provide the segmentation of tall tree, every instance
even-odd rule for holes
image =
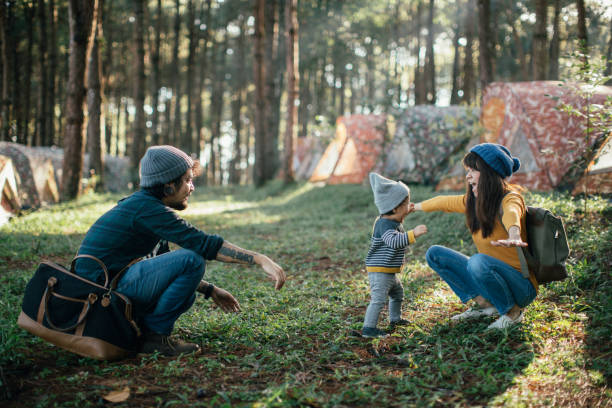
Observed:
[[[295,181],[293,169],[293,159],[296,134],[297,109],[296,104],[298,95],[299,69],[298,27],[297,8],[297,0],[290,0],[286,6],[285,11],[286,25],[286,43],[287,47],[286,58],[286,68],[288,76],[287,83],[287,116],[286,131],[284,141],[284,182],[289,183]]]
[[[243,151],[242,128],[242,109],[245,97],[246,75],[245,64],[239,64],[235,68],[235,87],[232,99],[232,120],[235,131],[235,136],[234,149],[230,166],[230,174],[229,181],[233,184],[239,184],[241,179],[241,164],[243,160],[242,149]],[[244,15],[239,16],[240,26],[240,33],[237,39],[237,61],[246,61],[246,19]],[[248,140],[245,141],[248,145]]]
[[[560,45],[560,26],[560,13],[561,9],[560,0],[554,0],[553,34],[551,40],[549,47],[548,56],[548,79],[553,80],[559,79],[559,67]]]
[[[461,86],[460,81],[459,69],[460,53],[460,49],[459,38],[461,34],[460,27],[459,23],[457,22],[453,30],[453,41],[454,53],[452,70],[451,77],[452,84],[451,87],[451,94],[450,105],[458,105],[461,99],[459,95],[459,90]]]
[[[536,16],[535,29],[533,41],[533,53],[532,62],[533,66],[532,71],[534,80],[545,80],[547,72],[547,12],[548,0],[536,0],[535,4]]]
[[[265,0],[256,0],[254,13],[255,17],[254,36],[254,71],[255,93],[255,158],[253,178],[255,185],[259,187],[263,185],[267,180],[265,157],[267,138],[267,125],[266,120],[267,100],[265,97],[265,85],[266,77],[264,56],[265,54]]]
[[[417,0],[417,7],[415,27],[416,47],[415,51],[416,61],[414,71],[414,89],[415,105],[420,105],[426,103],[426,83],[424,80],[424,75],[421,60],[421,31],[422,25],[421,21],[422,17],[422,10],[423,6],[421,0]]]
[[[133,0],[133,4],[135,16],[134,32],[134,36],[136,48],[136,57],[134,65],[134,70],[135,80],[133,84],[135,115],[131,157],[132,167],[137,169],[140,158],[144,155],[146,144],[146,131],[144,105],[145,101],[146,76],[145,72],[144,27],[144,4],[145,0]],[[132,178],[133,184],[137,186],[139,179],[137,171],[135,171]]]
[[[174,41],[174,45],[172,51],[171,73],[173,81],[172,93],[174,106],[173,113],[173,123],[171,139],[164,142],[166,143],[180,143],[180,138],[182,129],[181,112],[181,106],[180,101],[181,97],[180,64],[179,56],[180,42],[181,19],[180,10],[180,0],[176,0],[175,5]]]
[[[153,47],[151,53],[151,82],[152,106],[153,110],[151,120],[153,133],[152,138],[153,144],[160,144],[161,140],[159,127],[159,98],[161,85],[160,68],[160,56],[163,12],[162,5],[162,0],[157,0],[157,12],[155,22]]]
[[[23,133],[18,136],[18,143],[27,144],[31,144],[29,127],[31,110],[31,92],[32,70],[33,55],[34,35],[33,27],[34,21],[35,5],[33,1],[28,1],[24,4],[25,10],[25,19],[27,30],[26,39],[27,43],[26,50],[26,54],[24,72],[24,88],[23,92],[24,96],[24,108],[22,111]]]
[[[8,8],[11,6],[5,2],[1,2],[0,7],[0,33],[1,49],[2,73],[1,112],[0,116],[2,123],[2,127],[1,132],[2,136],[2,140],[10,140],[10,115],[11,103],[9,94],[11,89],[9,87],[10,79],[11,66],[10,62],[9,49],[10,36],[8,27],[9,23]]]
[[[48,117],[46,121],[47,128],[46,132],[49,144],[52,144],[56,142],[55,133],[55,116],[56,93],[57,71],[58,58],[57,57],[58,52],[57,37],[57,12],[54,0],[48,0],[49,18],[48,16],[49,30],[48,57],[49,64],[48,71],[48,88],[46,106],[47,104],[47,113]]]
[[[606,57],[606,68],[604,74],[607,76],[612,76],[612,18],[610,22],[609,32],[608,43]],[[612,85],[612,78],[606,82],[606,85]]]
[[[89,155],[89,169],[97,179],[95,186],[97,192],[103,190],[104,184],[104,161],[105,141],[101,133],[101,114],[102,92],[100,49],[100,38],[102,34],[101,13],[98,13],[93,35],[91,50],[88,63],[87,80],[87,101],[88,111],[87,134],[87,144]],[[98,0],[100,10],[103,6],[103,0]]]
[[[186,127],[183,139],[180,144],[186,152],[193,153],[199,153],[192,150],[194,145],[193,140],[193,117],[194,109],[192,108],[193,104],[194,92],[196,90],[194,78],[195,60],[197,49],[198,38],[196,36],[196,16],[195,7],[193,0],[189,0],[187,5],[188,11],[188,19],[189,23],[188,28],[188,35],[189,47],[187,65],[187,84],[186,88],[187,98]]]
[[[64,142],[64,155],[62,168],[61,197],[62,201],[76,198],[80,190],[80,183],[83,166],[84,142],[83,124],[84,120],[83,103],[85,96],[85,78],[87,55],[90,49],[92,34],[92,28],[97,10],[97,0],[70,0],[68,17],[70,34],[70,50],[66,105],[66,122]]]
[[[481,96],[487,85],[494,80],[493,69],[493,52],[494,48],[492,43],[493,37],[491,23],[490,0],[478,0],[479,32],[479,70],[481,90]]]
[[[39,32],[38,45],[39,75],[40,82],[38,89],[39,93],[38,98],[37,114],[36,137],[34,145],[44,145],[48,143],[48,137],[47,132],[49,127],[47,123],[49,118],[47,100],[48,102],[48,84],[47,43],[48,39],[47,26],[47,21],[44,0],[38,0],[37,11]]]
[[[208,41],[210,29],[212,0],[207,0],[206,5],[206,11],[204,19],[205,23],[205,29],[202,35],[202,47],[199,56],[199,69],[197,77],[197,96],[195,104],[195,116],[196,138],[193,150],[199,152],[201,148],[203,121],[203,108],[202,104],[204,88],[208,65],[208,58],[207,54],[208,48]],[[202,179],[206,179],[204,176]]]
[[[281,88],[283,65],[279,59],[281,54],[280,27],[279,19],[280,7],[281,2],[278,0],[266,0],[265,15],[265,62],[266,80],[265,84],[266,88],[265,93],[267,100],[266,116],[267,128],[267,137],[265,157],[266,157],[266,180],[271,179],[279,166],[279,154],[278,145],[279,138],[280,104]]]
[[[463,99],[467,104],[471,104],[474,100],[476,93],[476,81],[474,73],[473,56],[474,32],[474,16],[476,9],[475,0],[467,0],[468,9],[466,15],[465,33],[466,39],[465,54],[465,58],[463,66],[463,86],[464,94]]]
[[[433,16],[434,18],[434,0],[430,0],[429,4],[427,26],[428,33],[427,38],[425,72],[425,79],[427,92],[426,97],[427,103],[432,104],[436,104],[436,89],[435,72],[434,49],[433,45],[435,36],[434,31]]]
[[[577,27],[577,32],[578,36],[579,46],[581,50],[584,55],[584,62],[587,63],[588,61],[588,35],[586,21],[586,8],[584,0],[576,0],[577,12],[578,12]]]

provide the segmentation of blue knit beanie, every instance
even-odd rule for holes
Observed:
[[[157,185],[168,183],[184,174],[188,169],[193,167],[194,163],[193,159],[184,152],[172,146],[164,145],[160,146],[153,146],[148,148],[140,163],[140,187],[151,187]]]
[[[472,147],[470,151],[476,154],[480,157],[497,173],[503,178],[509,177],[519,169],[521,164],[519,158],[513,157],[508,149],[503,145],[491,143],[483,143]]]
[[[409,188],[404,183],[388,179],[373,172],[368,175],[374,195],[374,200],[380,214],[385,214],[396,208],[410,193]]]

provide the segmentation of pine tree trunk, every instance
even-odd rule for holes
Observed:
[[[414,76],[415,105],[420,105],[426,102],[426,90],[423,71],[421,64],[420,52],[421,46],[421,28],[422,4],[421,0],[418,0],[416,16],[416,48],[415,52],[416,56],[416,62]]]
[[[12,74],[10,98],[11,104],[11,121],[15,124],[11,127],[10,140],[17,140],[22,132],[23,125],[21,121],[23,105],[21,101],[22,89],[22,76],[21,74],[23,69],[18,50],[21,39],[18,37],[16,23],[18,23],[18,18],[15,14],[16,5],[10,1],[8,33],[9,43],[8,42]]]
[[[545,80],[547,71],[546,61],[547,59],[547,35],[546,31],[547,27],[547,6],[548,0],[535,0],[536,17],[535,30],[533,40],[533,56],[532,61],[533,67],[532,71],[534,80]]]
[[[282,64],[279,63],[279,46],[280,42],[279,19],[279,0],[266,0],[265,20],[266,78],[266,89],[265,93],[267,100],[266,120],[267,124],[267,137],[265,157],[266,157],[265,172],[265,180],[267,181],[273,178],[274,174],[279,166],[279,158],[278,143],[279,139],[280,103],[280,84],[279,77]]]
[[[611,18],[610,25],[608,44],[606,57],[607,63],[604,75],[608,76],[612,76],[612,20]],[[606,82],[606,85],[612,85],[612,78]]]
[[[186,123],[186,127],[183,139],[181,142],[182,149],[188,153],[198,153],[196,152],[192,151],[194,138],[193,133],[193,104],[194,90],[196,89],[194,79],[195,59],[197,48],[196,30],[195,19],[196,19],[195,8],[193,0],[189,0],[188,5],[188,30],[189,48],[187,64],[187,76],[186,83],[187,100]]]
[[[586,9],[584,0],[577,0],[576,3],[578,13],[577,28],[577,33],[579,42],[579,46],[582,51],[584,55],[584,63],[588,62],[588,33],[586,23]]]
[[[40,78],[38,99],[37,116],[36,136],[34,145],[39,146],[46,145],[48,140],[47,132],[48,128],[47,122],[49,117],[46,103],[48,100],[48,84],[47,43],[48,39],[47,28],[47,23],[44,0],[38,0],[38,5],[37,9],[39,28],[39,45],[38,49],[39,65],[39,80]]]
[[[24,88],[23,92],[24,100],[24,108],[22,112],[23,133],[18,138],[18,143],[30,145],[31,144],[29,127],[31,110],[31,89],[32,73],[33,51],[34,36],[33,29],[35,7],[33,2],[29,2],[25,4],[25,18],[27,29],[27,44],[26,57],[24,71]]]
[[[102,99],[101,70],[99,54],[99,47],[101,32],[101,13],[98,13],[98,19],[95,30],[88,64],[87,85],[87,100],[88,112],[87,135],[87,142],[89,157],[89,169],[91,176],[96,177],[95,186],[96,191],[102,191],[104,184],[104,139],[101,133],[101,105]],[[99,9],[102,9],[103,0],[99,0]]]
[[[466,14],[465,34],[466,38],[465,54],[465,58],[463,66],[463,84],[464,94],[463,99],[467,105],[474,102],[474,98],[476,94],[476,81],[474,73],[473,53],[474,35],[474,16],[476,9],[475,4],[475,0],[468,0],[468,10]]]
[[[246,84],[246,79],[245,64],[240,64],[236,69],[236,88],[234,91],[232,105],[232,120],[236,135],[235,134],[234,150],[230,166],[230,183],[235,184],[239,184],[241,179],[241,171],[243,159],[242,152],[244,143],[242,139],[242,109],[244,101],[244,95]],[[245,18],[240,18],[240,33],[237,44],[237,61],[245,61],[246,55],[245,45],[246,41],[246,31],[247,27]]]
[[[451,95],[450,102],[451,105],[455,105],[459,104],[461,99],[459,95],[460,84],[459,82],[460,78],[459,73],[460,47],[459,48],[460,27],[458,23],[454,28],[453,40],[454,50],[454,54],[451,77],[452,77]]]
[[[1,120],[1,140],[10,141],[10,107],[9,84],[10,80],[9,76],[11,72],[8,47],[9,38],[8,37],[8,11],[6,2],[0,2],[0,26],[1,56],[0,56],[2,63],[2,87],[1,96],[2,100],[0,104],[1,108],[0,118]]]
[[[428,21],[427,25],[428,33],[427,39],[426,62],[425,75],[426,73],[426,84],[427,90],[426,95],[428,104],[436,104],[436,91],[434,51],[433,45],[434,43],[434,27],[433,23],[434,9],[434,0],[429,0],[429,6]]]
[[[179,59],[180,35],[181,16],[180,13],[180,0],[176,0],[175,6],[176,10],[175,13],[174,36],[174,42],[172,62],[172,77],[174,81],[172,90],[174,106],[172,135],[170,140],[165,141],[165,144],[175,144],[180,143],[182,127],[180,102],[181,96],[181,87],[179,69],[180,60]]]
[[[197,87],[198,91],[195,105],[195,116],[196,138],[193,151],[200,152],[202,143],[203,113],[202,101],[206,76],[207,75],[208,59],[207,53],[208,47],[208,41],[211,19],[211,12],[212,0],[207,0],[206,15],[204,19],[206,27],[203,37],[203,44],[200,52],[199,65],[199,70],[197,78]],[[204,176],[202,179],[207,180]]]
[[[524,49],[522,39],[520,35],[519,31],[516,27],[515,17],[516,13],[513,12],[513,9],[507,9],[506,12],[508,21],[511,28],[514,44],[517,50],[517,56],[518,60],[519,70],[517,74],[513,75],[513,77],[518,77],[519,80],[523,81],[527,81],[529,78],[529,72],[528,67],[527,60]]]
[[[74,199],[78,196],[80,189],[80,182],[83,166],[84,142],[83,124],[84,120],[83,103],[85,96],[85,77],[87,56],[92,36],[92,26],[97,6],[97,1],[79,0],[69,0],[69,6],[70,50],[66,106],[66,127],[64,141],[64,154],[62,170],[61,197],[62,201]]]
[[[160,54],[161,42],[162,20],[163,13],[162,4],[162,0],[157,0],[157,13],[155,23],[153,48],[151,54],[151,84],[152,106],[153,110],[151,119],[153,132],[152,139],[154,145],[160,144],[161,140],[159,125],[159,111],[158,111],[160,87]]]
[[[144,154],[146,146],[146,131],[144,107],[146,83],[146,78],[144,60],[145,56],[144,43],[144,0],[133,0],[134,11],[135,15],[134,35],[136,47],[136,59],[134,65],[134,72],[135,76],[134,85],[134,96],[135,114],[131,156],[131,163],[134,170],[132,181],[135,187],[139,183],[138,168],[140,159]]]
[[[560,27],[560,10],[561,12],[560,0],[554,0],[554,10],[553,29],[553,33],[550,44],[548,54],[549,63],[548,70],[548,79],[553,80],[559,80],[559,66],[560,44],[560,33],[559,35]]]
[[[56,139],[55,117],[57,70],[57,54],[58,50],[57,39],[57,11],[55,5],[54,0],[49,0],[49,30],[48,59],[49,63],[48,74],[47,111],[48,117],[46,122],[48,127],[46,131],[49,143],[47,144],[51,145],[58,142]]]
[[[487,85],[494,80],[493,65],[493,35],[491,27],[490,6],[490,0],[478,0],[479,32],[479,72],[481,96]]]
[[[290,0],[286,6],[285,12],[286,38],[287,49],[286,56],[286,67],[288,75],[287,86],[287,120],[286,131],[284,141],[284,179],[285,183],[290,183],[295,181],[293,166],[293,158],[295,145],[297,120],[297,108],[295,104],[298,96],[299,70],[299,56],[298,35],[297,0]],[[344,98],[342,98],[342,107],[344,102]]]
[[[266,182],[265,165],[266,157],[265,157],[267,137],[267,126],[266,121],[267,101],[265,93],[266,76],[264,56],[265,54],[265,0],[256,0],[254,13],[255,17],[254,50],[254,71],[255,93],[255,157],[253,178],[255,186],[260,187]]]

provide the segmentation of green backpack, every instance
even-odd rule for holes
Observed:
[[[565,279],[567,275],[565,263],[570,251],[562,219],[546,209],[528,206],[526,217],[527,242],[528,246],[523,248],[517,247],[517,250],[521,264],[521,269],[523,276],[528,277],[530,271],[534,274],[537,282],[542,284]]]
[[[516,247],[521,266],[521,273],[525,278],[529,278],[529,270],[533,273],[538,283],[542,284],[565,279],[567,275],[565,263],[570,251],[562,219],[545,208],[526,206],[526,217],[525,221],[528,247]],[[502,225],[503,211],[500,207],[499,220]]]

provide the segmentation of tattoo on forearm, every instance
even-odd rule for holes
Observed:
[[[240,262],[245,262],[249,264],[254,264],[254,259],[252,255],[242,252],[240,252],[230,248],[222,247],[219,251],[220,254]]]

